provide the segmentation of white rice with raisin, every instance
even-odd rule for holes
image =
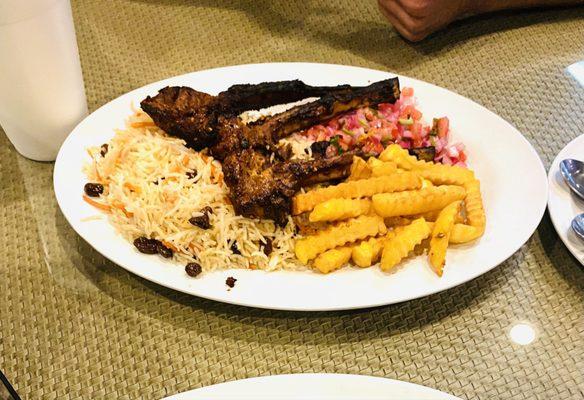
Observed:
[[[98,198],[84,198],[106,212],[109,220],[120,234],[129,241],[144,236],[162,241],[164,245],[174,250],[174,260],[183,264],[195,261],[199,263],[204,271],[233,267],[268,270],[305,268],[294,257],[295,226],[291,218],[286,228],[278,228],[272,221],[250,219],[236,215],[228,197],[228,189],[224,183],[221,164],[210,157],[185,147],[182,140],[170,137],[154,125],[153,120],[139,109],[128,120],[125,129],[116,131],[114,137],[108,144],[107,153],[102,157],[99,147],[88,149],[92,159],[84,168],[89,182],[100,183],[104,185],[104,193]],[[213,212],[209,214],[211,227],[204,230],[188,222],[191,217],[201,216],[201,210],[205,207],[211,207]],[[268,255],[264,254],[264,246],[268,239],[272,241],[273,251]],[[231,248],[235,240],[241,255],[234,254]],[[295,146],[295,151],[301,148],[302,144]]]

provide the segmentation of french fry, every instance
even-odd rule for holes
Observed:
[[[437,185],[455,185],[464,186],[465,183],[474,179],[474,173],[470,170],[461,167],[448,165],[427,163],[424,167],[415,170],[421,177],[428,180]]]
[[[351,257],[354,264],[362,268],[366,268],[371,266],[378,260],[380,255],[383,248],[383,238],[371,238],[368,240],[364,240],[357,245],[352,248],[352,252]]]
[[[380,164],[373,165],[371,169],[372,173],[371,172],[372,177],[377,177],[382,176],[391,175],[397,172],[397,166],[395,163],[391,162],[381,162],[380,160]]]
[[[442,208],[451,203],[458,200],[462,200],[465,196],[465,189],[459,186],[434,186],[419,190],[376,194],[372,197],[374,210],[379,215],[383,217],[404,216],[418,214]]]
[[[416,173],[406,172],[392,175],[346,182],[336,185],[314,190],[296,195],[293,199],[292,211],[295,216],[303,212],[310,211],[318,204],[334,198],[341,198],[354,199],[366,197],[370,197],[374,194],[416,189],[420,188],[422,184],[421,179]]]
[[[312,211],[309,216],[309,222],[331,221],[335,221],[347,219],[360,216],[369,213],[371,206],[371,200],[367,199],[346,199],[339,198],[335,199],[331,199],[317,205]]]
[[[483,206],[480,189],[480,182],[475,179],[474,180],[466,182],[464,186],[466,190],[465,205],[468,224],[484,231],[486,223],[486,218]]]
[[[385,224],[388,228],[391,227],[396,227],[408,225],[411,223],[414,218],[410,218],[404,217],[397,216],[393,217],[388,217],[384,219]]]
[[[359,157],[354,157],[352,165],[351,164],[350,174],[347,180],[350,181],[371,178],[371,167],[366,161]]]
[[[442,210],[438,209],[426,212],[412,216],[412,219],[414,219],[422,217],[428,222],[435,222],[439,215]],[[455,223],[464,223],[464,218],[462,214],[460,209],[455,218]]]
[[[328,250],[317,257],[314,262],[314,266],[321,272],[325,274],[329,273],[340,268],[349,262],[352,252],[352,247],[345,246]]]
[[[456,201],[445,207],[439,214],[433,227],[430,241],[429,260],[432,267],[438,276],[442,276],[445,263],[446,253],[452,229],[455,223],[456,215],[459,213],[462,202],[460,201]]]
[[[385,241],[381,259],[381,269],[386,272],[391,270],[419,244],[430,235],[431,231],[429,225],[423,218],[419,218],[407,226],[403,227],[397,232],[389,232]]]
[[[423,168],[433,164],[418,159],[414,156],[409,155],[408,151],[404,149],[399,145],[395,144],[391,144],[379,155],[379,160],[387,162],[392,162],[396,163],[397,167],[402,169],[409,170]]]
[[[434,185],[430,180],[426,179],[422,179],[422,189],[429,187],[434,186]]]
[[[460,244],[469,242],[477,239],[483,235],[484,231],[484,227],[480,228],[464,224],[454,224],[449,240],[449,243],[454,244]]]
[[[327,250],[360,240],[370,236],[376,236],[379,234],[384,234],[387,230],[382,218],[378,216],[361,216],[357,218],[349,220],[330,227],[320,232],[313,236],[309,236],[296,241],[295,248],[296,257],[305,264]]]
[[[380,159],[373,157],[371,157],[367,159],[367,163],[370,167],[372,169],[377,166],[383,165],[383,161],[379,160]]]

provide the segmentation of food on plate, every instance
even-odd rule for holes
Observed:
[[[355,199],[373,196],[375,194],[401,191],[411,189],[416,189],[421,187],[422,181],[418,175],[409,172],[405,172],[391,176],[385,176],[353,181],[348,181],[337,185],[333,185],[296,195],[293,199],[292,206],[292,213],[296,215],[307,211],[311,211],[316,205],[328,200],[336,198],[342,198]]]
[[[309,216],[309,222],[334,221],[352,218],[369,213],[371,206],[371,201],[367,199],[345,199],[340,198],[336,199],[332,199],[319,204],[313,209]]]
[[[381,238],[373,237],[369,239],[361,241],[359,244],[355,245],[352,249],[352,253],[351,258],[354,264],[362,268],[366,268],[371,266],[378,261],[380,255],[383,248],[383,239]]]
[[[202,117],[196,113],[188,112],[189,108],[202,109],[201,97],[206,103],[212,103],[205,94],[186,88],[165,88],[154,97],[148,97],[140,104],[155,122],[169,134],[189,139],[187,143],[198,149],[209,148],[211,155],[222,162],[225,181],[230,190],[230,198],[238,214],[252,218],[272,219],[281,225],[287,224],[290,199],[298,189],[306,185],[324,182],[348,176],[352,158],[349,153],[328,159],[304,161],[276,160],[268,153],[277,154],[279,141],[293,133],[360,107],[372,107],[385,102],[394,103],[399,96],[399,84],[396,78],[374,83],[364,87],[343,86],[339,89],[323,88],[321,97],[311,102],[299,105],[276,115],[264,118],[247,125],[239,116],[215,110],[216,117],[211,122],[208,112]],[[273,95],[281,90],[286,94],[285,84],[281,82],[272,92],[273,97],[266,97],[264,105],[274,105],[279,103],[267,104],[270,99],[281,101],[286,95]],[[185,125],[194,129],[173,129]],[[201,130],[201,120],[205,129]]]
[[[297,240],[295,246],[295,253],[297,258],[304,264],[311,260],[324,251],[363,239],[374,235],[386,233],[386,227],[381,217],[376,216],[362,216],[333,225],[315,235],[302,238]]]
[[[352,166],[351,167],[349,176],[346,180],[353,180],[366,179],[371,177],[372,172],[371,168],[367,162],[360,157],[354,157]],[[326,142],[320,142],[323,143],[328,143]]]
[[[432,229],[429,252],[429,260],[432,267],[438,276],[442,276],[445,263],[446,251],[449,243],[450,235],[456,219],[461,207],[462,201],[456,201],[443,208],[439,214]]]
[[[384,241],[382,254],[381,258],[380,267],[383,271],[390,271],[418,245],[430,235],[431,231],[429,225],[422,217],[413,221],[411,224],[395,229],[388,234]]]
[[[314,265],[320,272],[324,273],[328,273],[338,269],[348,263],[351,257],[352,251],[352,247],[344,246],[328,250],[319,255],[314,261]]]
[[[434,210],[440,209],[455,201],[464,199],[466,190],[462,187],[453,185],[442,185],[440,186],[433,186],[417,190],[412,190],[389,193],[382,193],[373,195],[372,199],[375,212],[382,217],[405,216],[418,214]]]
[[[411,89],[406,88],[401,94],[398,79],[389,79],[366,86],[313,87],[298,81],[271,82],[248,85],[236,85],[214,96],[185,87],[166,87],[153,97],[148,97],[109,142],[88,149],[92,161],[84,168],[89,181],[84,187],[83,200],[107,214],[109,221],[140,252],[174,260],[183,263],[186,275],[194,277],[213,269],[231,267],[268,270],[313,268],[323,273],[330,273],[350,263],[365,269],[379,262],[383,271],[389,271],[410,254],[420,254],[426,251],[431,235],[429,253],[431,265],[441,275],[448,244],[473,241],[484,233],[486,220],[478,181],[466,165],[466,153],[462,144],[449,144],[449,123],[447,118],[434,119],[432,126],[425,126]]]

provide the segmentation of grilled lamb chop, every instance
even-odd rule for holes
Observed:
[[[351,87],[347,85],[335,87],[315,87],[307,85],[297,79],[293,81],[269,82],[252,85],[248,84],[232,86],[227,90],[215,96],[186,87],[165,87],[154,97],[149,96],[141,102],[142,109],[151,116],[157,126],[169,134],[184,139],[188,146],[196,150],[201,150],[214,144],[216,140],[215,130],[219,117],[229,117],[237,115],[244,111],[263,108],[269,106],[297,101],[309,97],[318,97],[329,93],[350,91]]]
[[[231,200],[237,214],[253,218],[272,219],[280,226],[285,226],[291,207],[291,199],[301,187],[332,180],[347,177],[355,154],[351,152],[338,156],[326,159],[308,160],[293,160],[285,162],[270,162],[270,158],[259,151],[251,149],[247,149],[230,155],[222,162],[225,182],[231,190]]]
[[[264,118],[246,126],[238,117],[220,117],[218,123],[218,141],[211,149],[211,154],[216,158],[222,160],[228,155],[241,149],[252,148],[267,149],[271,151],[276,151],[278,141],[292,133],[326,121],[345,112],[361,107],[376,105],[380,103],[394,103],[399,97],[399,84],[397,79],[389,79],[364,87],[346,88],[322,96],[316,101],[294,107],[284,112],[271,117]]]
[[[347,177],[354,153],[346,153],[337,157],[303,161],[271,161],[270,153],[278,150],[278,141],[294,132],[326,121],[345,112],[361,107],[394,102],[399,98],[399,83],[397,78],[378,82],[366,87],[341,86],[334,88],[314,88],[297,81],[252,85],[236,85],[215,97],[183,87],[162,89],[154,98],[147,97],[140,105],[151,116],[157,125],[171,135],[183,138],[189,146],[198,150],[208,146],[213,156],[222,161],[225,181],[230,190],[230,197],[237,213],[246,217],[274,219],[279,225],[285,225],[289,214],[292,197],[302,186]],[[246,125],[235,115],[246,109],[260,108],[276,104],[298,100],[318,94],[320,99],[304,105],[297,106],[283,113]]]

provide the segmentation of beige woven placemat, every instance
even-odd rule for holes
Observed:
[[[0,140],[0,366],[23,398],[155,398],[219,382],[262,375],[309,372],[353,373],[388,377],[427,385],[467,399],[584,399],[584,271],[561,244],[546,214],[537,232],[522,249],[494,271],[447,292],[397,305],[362,311],[326,313],[288,313],[257,310],[221,304],[179,294],[133,276],[99,256],[71,230],[56,206],[51,184],[52,164],[35,163],[19,157],[2,133]],[[311,61],[359,65],[402,73],[450,88],[490,108],[517,126],[539,151],[546,166],[569,140],[584,132],[584,90],[563,72],[566,66],[584,57],[584,8],[499,15],[462,22],[418,45],[407,44],[378,16],[375,1],[203,0],[76,0],[73,5],[89,104],[92,109],[131,89],[168,76],[223,65],[276,61]],[[522,320],[534,324],[537,339],[529,346],[513,345],[508,336],[509,327]]]

